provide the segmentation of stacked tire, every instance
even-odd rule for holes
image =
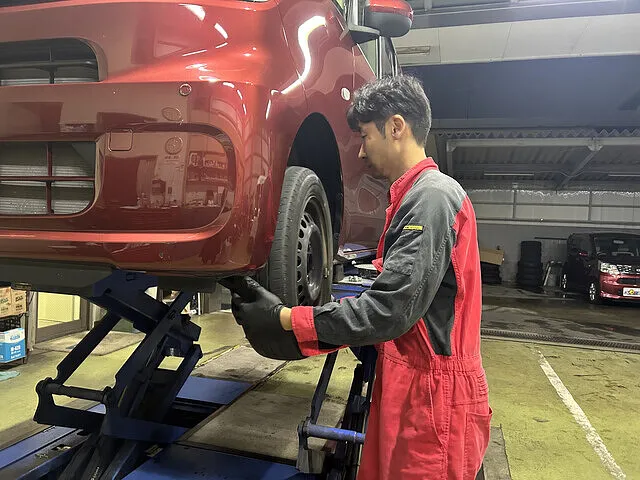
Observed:
[[[516,279],[519,286],[526,288],[537,288],[542,286],[543,280],[543,265],[541,259],[541,242],[537,241],[522,241],[521,246],[520,260],[518,263],[518,270]]]
[[[483,284],[494,285],[498,285],[502,284],[502,280],[500,272],[500,266],[491,263],[481,262],[481,275]]]

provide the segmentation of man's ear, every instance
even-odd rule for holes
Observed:
[[[398,139],[402,137],[406,133],[408,126],[404,118],[400,115],[393,115],[390,120],[391,134],[394,139]]]

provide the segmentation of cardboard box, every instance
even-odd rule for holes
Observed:
[[[481,262],[497,265],[502,265],[504,258],[504,251],[500,250],[487,249],[481,248],[480,251],[480,258]]]
[[[25,331],[23,327],[2,332],[0,332],[0,363],[4,363],[16,360],[25,357],[26,353],[25,342]]]
[[[11,290],[11,315],[20,315],[25,313],[27,308],[26,291],[20,290]]]
[[[11,287],[6,287],[4,288],[0,288],[0,317],[12,315],[11,300]]]

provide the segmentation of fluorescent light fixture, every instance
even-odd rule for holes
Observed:
[[[396,53],[399,55],[426,55],[430,54],[431,46],[427,45],[428,46],[400,46],[396,47]]]
[[[501,172],[499,173],[483,173],[484,176],[503,176],[524,177],[532,177],[536,175],[533,173],[523,173],[505,172]]]

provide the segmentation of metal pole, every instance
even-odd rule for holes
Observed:
[[[307,436],[309,437],[325,439],[339,441],[343,441],[360,444],[364,444],[365,438],[365,434],[349,430],[316,425],[312,424],[308,424],[305,428]]]
[[[104,403],[104,399],[106,392],[79,387],[66,386],[55,383],[49,383],[44,388],[44,392],[53,395],[61,395],[73,398],[82,399]]]

